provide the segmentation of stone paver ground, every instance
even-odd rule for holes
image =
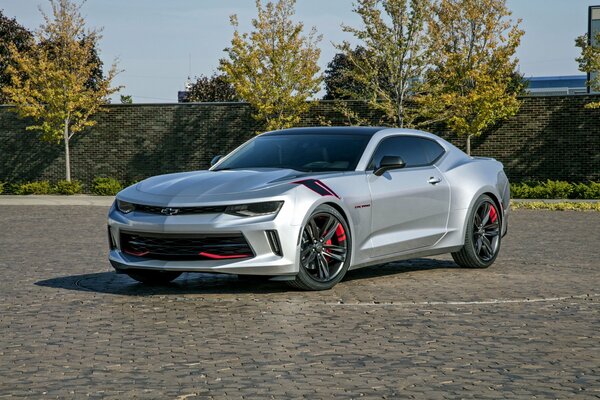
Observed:
[[[329,292],[296,292],[279,283],[241,280],[229,275],[185,274],[168,287],[148,288],[112,271],[106,259],[105,207],[71,206],[1,206],[0,217],[0,398],[140,398],[183,399],[206,398],[534,398],[600,398],[600,264],[597,252],[600,241],[600,213],[517,211],[512,214],[510,229],[497,262],[486,271],[457,268],[448,256],[395,263],[352,271],[345,280]]]

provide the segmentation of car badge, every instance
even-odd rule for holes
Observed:
[[[176,208],[172,208],[168,207],[169,208],[163,208],[161,211],[161,213],[165,215],[170,216],[178,214],[180,210]]]

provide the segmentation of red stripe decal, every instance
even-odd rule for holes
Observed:
[[[214,259],[229,259],[246,258],[251,256],[247,254],[229,255],[221,255],[205,252],[200,252],[199,255],[209,258]]]
[[[128,254],[140,257],[145,255],[149,253],[149,251],[141,251],[139,252],[132,250],[125,249],[124,252]]]

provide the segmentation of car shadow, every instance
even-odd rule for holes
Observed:
[[[65,276],[53,278],[36,282],[37,286],[78,291],[86,291],[116,295],[139,296],[197,294],[257,294],[282,293],[294,290],[282,282],[270,281],[266,278],[258,277],[247,277],[234,275],[203,273],[185,273],[171,283],[160,285],[147,285],[136,282],[124,274],[119,274],[111,271],[105,272]],[[362,268],[348,272],[342,283],[366,279],[373,279],[415,271],[423,271],[437,269],[454,269],[458,268],[455,263],[446,260],[428,259],[416,259]]]

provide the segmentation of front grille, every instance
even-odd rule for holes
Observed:
[[[121,250],[125,253],[139,257],[161,260],[215,260],[252,258],[255,254],[242,234],[195,234],[191,235],[181,234],[166,234],[121,232]]]
[[[177,212],[172,215],[197,214],[222,213],[226,210],[227,206],[205,206],[203,207],[170,207]],[[149,213],[154,214],[163,214],[162,211],[168,207],[144,205],[140,204],[135,204],[135,210],[139,212]]]

